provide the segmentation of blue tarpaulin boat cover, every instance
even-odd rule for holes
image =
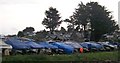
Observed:
[[[16,38],[13,37],[8,39],[5,41],[6,43],[12,45],[13,49],[32,49],[30,48],[34,49],[43,48],[45,47],[41,45],[31,41],[23,41],[19,39],[21,38],[14,37]]]
[[[45,46],[38,44],[34,42],[29,42],[31,41],[27,42],[24,42],[33,49],[45,48]]]
[[[51,42],[50,44],[57,46],[59,49],[63,49],[65,53],[70,54],[74,52],[74,48],[71,46],[65,44],[61,42]]]
[[[84,48],[88,48],[88,44],[83,42],[84,43],[80,43],[80,45]]]
[[[98,48],[96,49],[100,49],[104,48],[104,46],[94,42],[91,42],[91,44],[92,46]]]
[[[46,48],[57,49],[58,49],[58,47],[48,43],[49,42],[39,42],[38,44],[42,45]]]
[[[23,43],[19,40],[12,38],[8,38],[10,39],[5,40],[6,43],[10,45],[12,45],[13,49],[27,49],[31,48],[27,45]]]
[[[80,44],[76,42],[72,42],[68,41],[69,42],[63,42],[66,44],[71,46],[75,48],[83,48]]]
[[[94,42],[84,42],[79,44],[81,45],[85,48],[95,48],[99,49],[103,48],[103,46]]]

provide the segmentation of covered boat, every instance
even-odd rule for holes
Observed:
[[[39,42],[38,44],[42,45],[46,48],[57,49],[58,47],[48,43],[49,42]]]
[[[30,47],[26,44],[23,43],[19,40],[12,38],[8,38],[10,39],[5,40],[5,44],[6,43],[12,46],[14,50],[15,49],[29,49]]]
[[[74,52],[74,48],[72,46],[64,44],[63,42],[48,42],[51,44],[58,47],[58,48],[63,50],[65,52],[63,53],[72,54]]]
[[[75,52],[78,52],[78,50],[81,54],[83,52],[83,48],[79,43],[75,42],[74,42],[66,41],[68,42],[63,42],[66,44],[72,46],[75,50]]]
[[[23,42],[30,47],[32,49],[36,49],[45,48],[45,46],[38,44],[37,43],[28,41],[29,42]]]
[[[82,46],[84,47],[82,48],[86,48],[90,51],[95,51],[104,50],[104,47],[101,45],[97,43],[93,42],[83,42],[79,44]]]

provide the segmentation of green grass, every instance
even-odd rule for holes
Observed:
[[[36,54],[32,55],[19,55],[5,56],[2,58],[2,61],[107,61],[105,60],[117,61],[118,59],[118,52],[116,51],[112,51],[114,52],[95,52],[85,53],[79,54],[81,53],[77,54],[79,53],[73,54],[69,54],[71,55],[66,54],[58,55],[57,54],[53,55],[41,55],[43,54],[36,55],[38,54],[34,55]]]

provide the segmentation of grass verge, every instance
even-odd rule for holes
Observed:
[[[23,61],[21,62],[27,61],[31,62],[36,61],[118,61],[118,54],[119,56],[118,51],[113,51],[111,52],[95,52],[85,53],[79,54],[81,53],[71,54],[67,55],[69,54],[56,55],[58,54],[52,55],[46,55],[40,54],[36,55],[38,54],[34,55],[36,54],[32,55],[18,55],[6,56],[2,57],[2,61],[4,62],[17,61],[15,62],[19,61]]]

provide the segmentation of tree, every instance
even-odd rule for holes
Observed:
[[[76,25],[74,24],[76,23],[73,17],[74,16],[70,16],[70,19],[66,19],[63,21],[68,23],[67,29],[68,27],[68,32],[74,32],[75,30]]]
[[[49,33],[45,30],[41,30],[43,31],[36,32],[35,38],[33,38],[37,41],[45,41],[48,34]]]
[[[19,31],[17,35],[19,37],[23,37],[24,35],[25,34],[21,31]]]
[[[29,35],[34,34],[32,33],[36,30],[32,27],[26,27],[23,31],[24,35]]]
[[[60,25],[62,21],[60,21],[60,17],[61,18],[58,12],[59,11],[55,9],[57,8],[50,7],[48,11],[47,9],[45,13],[46,17],[43,19],[42,24],[46,26],[45,27],[50,29],[51,33],[52,32]]]
[[[91,3],[87,3],[86,5],[87,11],[90,13],[88,15],[90,20],[91,28],[92,31],[91,36],[91,40],[95,41],[99,41],[99,40],[103,34],[110,33],[114,32],[118,27],[118,26],[115,21],[116,20],[111,19],[113,18],[112,15],[110,15],[111,12],[107,10],[106,9],[105,7],[100,5],[96,2],[89,2]]]
[[[60,31],[64,34],[66,31],[64,27],[63,28],[62,26]]]
[[[32,27],[27,27],[22,31],[25,32],[32,32],[36,30]]]
[[[74,12],[73,16],[76,23],[77,26],[78,24],[79,28],[81,24],[84,31],[85,29],[86,31],[86,27],[89,21],[88,14],[88,10],[87,12],[86,7],[81,1],[81,4],[78,4],[78,8],[74,10],[76,11]]]
[[[86,30],[87,26],[88,22],[89,22],[88,11],[86,9],[86,5],[84,5],[81,1],[81,4],[78,4],[78,8],[76,9],[75,10],[74,15],[73,13],[73,18],[75,21],[75,25],[77,25],[76,30],[80,30],[80,26],[81,27],[84,33],[84,37],[86,37],[86,33],[85,33],[87,29]]]
[[[71,23],[69,24],[68,25],[68,30],[73,31],[71,30],[76,31],[78,31],[83,30],[84,34],[84,38],[88,38],[88,35],[92,36],[89,38],[93,41],[99,41],[99,40],[103,34],[111,33],[120,28],[118,26],[115,21],[115,19],[114,21],[110,11],[106,10],[106,9],[105,7],[100,5],[96,2],[90,2],[90,3],[88,2],[85,6],[81,1],[81,4],[79,4],[77,9],[75,9],[75,11],[71,17],[69,18],[71,19],[66,19],[65,22]]]

